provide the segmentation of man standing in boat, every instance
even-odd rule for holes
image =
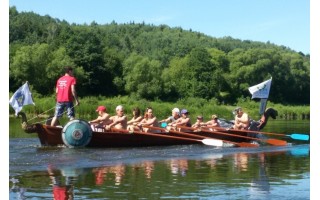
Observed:
[[[72,67],[65,67],[65,74],[57,80],[56,87],[57,100],[55,112],[54,116],[51,122],[51,126],[55,126],[58,118],[60,118],[63,114],[65,107],[67,110],[67,115],[70,120],[73,120],[75,117],[75,113],[73,101],[74,99],[76,103],[75,106],[79,105],[80,103],[78,99],[75,87],[76,83],[76,79],[73,75],[73,71]]]

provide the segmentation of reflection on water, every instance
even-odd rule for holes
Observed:
[[[21,146],[12,149],[10,153],[10,199],[108,199],[135,199],[139,198],[152,199],[166,198],[195,199],[254,199],[270,199],[276,197],[282,199],[309,199],[309,188],[301,188],[302,192],[292,195],[288,191],[298,189],[299,183],[309,179],[309,145],[301,145],[294,147],[269,147],[254,149],[248,149],[230,148],[226,149],[212,148],[199,145],[189,145],[165,148],[107,149],[73,149],[57,148],[45,149],[32,146],[30,142],[24,146],[25,151],[20,151]],[[281,193],[281,188],[287,190],[286,194]],[[34,162],[40,158],[44,158],[40,162]]]

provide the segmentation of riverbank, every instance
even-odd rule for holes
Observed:
[[[220,104],[215,99],[207,100],[199,98],[195,98],[181,99],[176,102],[167,102],[157,101],[137,100],[126,96],[122,96],[110,98],[101,96],[96,97],[88,97],[80,98],[80,106],[76,107],[76,112],[77,118],[85,119],[90,120],[88,119],[96,118],[97,114],[95,111],[98,105],[103,105],[107,107],[107,111],[112,115],[115,114],[115,109],[117,105],[123,105],[128,116],[131,117],[131,111],[134,107],[138,107],[143,111],[148,107],[152,107],[158,119],[162,119],[171,115],[171,111],[175,106],[181,109],[186,108],[190,113],[191,120],[195,120],[197,115],[203,115],[205,120],[209,120],[212,114],[217,114],[219,118],[232,119],[234,118],[232,111],[238,106],[242,107],[244,111],[248,113],[252,119],[258,120],[260,118],[259,111],[260,103],[249,98],[241,99],[234,105]],[[293,120],[298,120],[310,119],[310,105],[289,105],[275,104],[271,102],[268,102],[267,107],[272,107],[278,111],[278,119]],[[36,117],[38,115],[39,118],[47,118],[54,114],[55,102],[55,97],[46,97],[38,98],[34,98],[35,106],[31,105],[24,106],[22,111],[26,113],[29,119]],[[14,116],[14,111],[10,105],[9,112],[10,116]]]

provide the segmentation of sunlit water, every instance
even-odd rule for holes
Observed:
[[[288,140],[292,145],[284,147],[267,146],[256,148],[215,148],[203,145],[191,145],[160,147],[96,149],[89,148],[73,149],[62,147],[41,147],[37,138],[10,138],[9,199],[141,199],[286,199],[310,199],[310,147],[308,142],[300,142]],[[297,132],[306,131],[302,129]]]

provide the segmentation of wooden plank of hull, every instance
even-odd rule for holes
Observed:
[[[146,133],[135,133],[131,134],[127,133],[114,133],[108,132],[110,133],[93,132],[93,136],[89,144],[88,143],[88,147],[134,147],[157,146],[165,146],[174,145],[197,144],[202,144],[202,142],[197,140],[193,140],[186,138],[180,138],[163,135],[157,135]]]

